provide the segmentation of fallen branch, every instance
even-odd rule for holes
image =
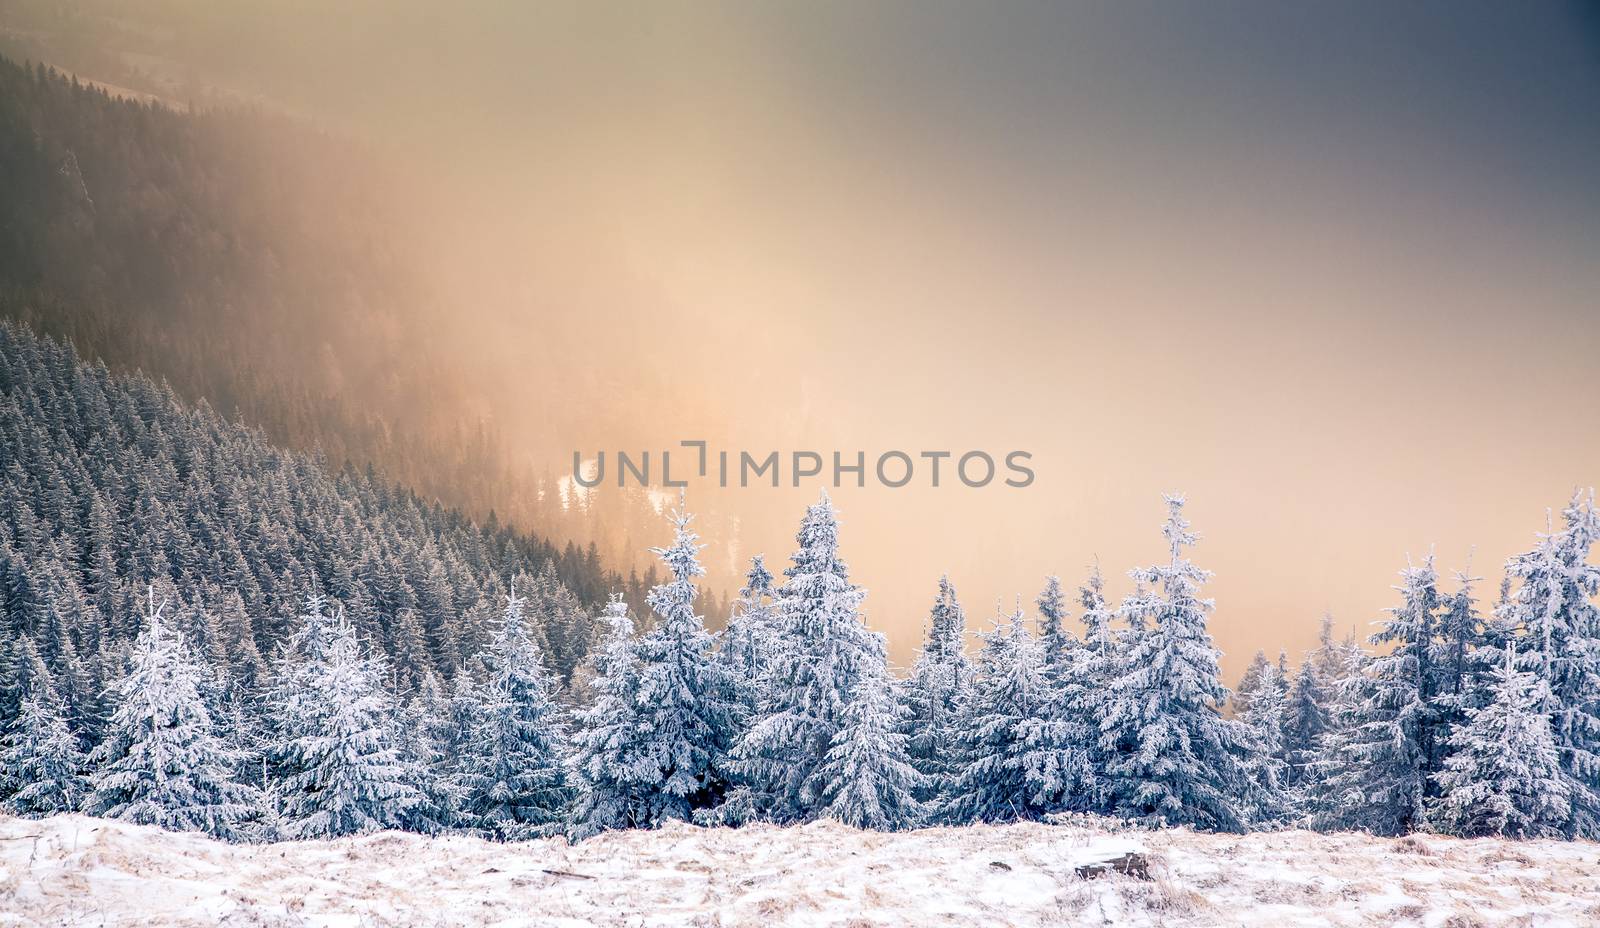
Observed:
[[[595,876],[560,870],[546,869],[541,869],[540,872],[551,876],[587,880],[593,880],[597,879]]]

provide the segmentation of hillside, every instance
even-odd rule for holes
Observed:
[[[553,316],[515,330],[534,358],[509,377],[486,363],[473,319],[501,311],[503,300],[475,291],[484,272],[440,251],[441,228],[460,221],[465,204],[395,152],[270,110],[235,106],[184,110],[108,92],[90,81],[0,57],[0,174],[18,181],[0,188],[0,317],[26,323],[37,332],[70,341],[83,357],[170,383],[177,396],[258,428],[275,445],[377,468],[391,480],[482,520],[492,513],[511,526],[574,546],[566,555],[598,558],[614,569],[648,568],[643,551],[657,526],[655,510],[628,493],[589,493],[581,506],[564,507],[549,460],[564,460],[576,420],[596,415],[578,407],[561,363],[572,347],[555,337]],[[711,601],[707,614],[722,616],[726,605]],[[514,449],[505,428],[519,435]]]
[[[429,670],[448,680],[483,644],[507,581],[517,579],[556,671],[569,675],[589,646],[591,603],[620,581],[598,565],[496,523],[482,525],[387,481],[370,470],[334,469],[318,456],[279,450],[258,431],[228,421],[203,404],[189,407],[164,386],[142,376],[119,376],[81,361],[71,349],[8,322],[0,325],[0,565],[0,674],[11,681],[28,648],[37,649],[74,711],[80,734],[91,741],[104,714],[105,683],[120,676],[123,656],[139,625],[143,597],[150,588],[171,602],[171,611],[213,668],[248,687],[258,680],[307,594],[319,591],[343,603],[361,634],[392,659],[402,693]],[[16,692],[7,690],[0,717],[8,717]]]
[[[549,477],[511,453],[496,424],[480,362],[460,344],[463,314],[475,299],[445,283],[432,230],[451,199],[385,150],[267,110],[241,108],[183,111],[118,95],[39,65],[29,68],[0,56],[0,173],[14,181],[0,190],[0,315],[72,342],[85,357],[164,380],[182,397],[259,427],[274,444],[305,451],[320,449],[335,463],[374,464],[392,479],[481,518],[492,512],[524,529],[585,543],[592,526],[559,506]],[[552,410],[565,408],[558,382],[545,382],[518,407],[519,424],[542,436],[554,428]],[[546,334],[535,327],[524,334],[541,344]]]
[[[1396,840],[1299,832],[1224,837],[1183,831],[1112,833],[1089,828],[1031,824],[926,830],[897,834],[864,833],[826,821],[796,828],[702,829],[678,824],[653,832],[614,832],[570,847],[561,839],[508,845],[387,833],[336,841],[247,846],[75,816],[0,822],[0,925],[534,925],[878,925],[1361,926],[1584,926],[1600,921],[1600,847],[1590,843],[1473,841],[1417,836]],[[1131,850],[1145,854],[1152,880],[1116,875],[1085,881],[1075,867]]]

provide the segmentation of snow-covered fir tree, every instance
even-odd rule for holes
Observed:
[[[675,534],[671,546],[654,549],[672,578],[652,589],[647,599],[658,620],[649,632],[633,640],[625,661],[618,657],[595,684],[602,696],[582,720],[576,767],[583,781],[579,815],[589,827],[652,827],[671,819],[690,821],[695,812],[717,805],[728,787],[727,754],[735,736],[739,710],[731,670],[713,654],[713,639],[695,610],[696,578],[702,575],[697,534],[690,528],[691,516],[680,508],[669,515]]]
[[[6,780],[13,788],[0,808],[20,816],[39,816],[76,811],[88,793],[88,782],[85,777],[86,759],[68,725],[62,703],[46,680],[36,687],[23,698],[19,713],[9,733],[0,742],[0,767]]]
[[[1510,558],[1505,573],[1516,581],[1516,588],[1499,612],[1501,620],[1520,629],[1518,667],[1533,672],[1548,688],[1547,705],[1571,805],[1567,834],[1578,838],[1600,839],[1600,669],[1600,612],[1594,601],[1600,590],[1600,566],[1589,563],[1590,551],[1600,533],[1600,516],[1591,490],[1587,496],[1577,493],[1563,512],[1563,529],[1550,528],[1531,551]]]
[[[500,627],[487,657],[491,676],[479,693],[479,713],[464,758],[465,774],[462,781],[462,818],[469,826],[501,841],[539,835],[564,818],[567,793],[563,756],[565,749],[557,708],[552,699],[552,684],[539,649],[528,636],[522,601],[513,589],[507,598]]]
[[[1438,830],[1464,837],[1500,836],[1520,838],[1560,837],[1565,831],[1572,808],[1554,736],[1545,707],[1550,698],[1545,684],[1530,672],[1517,670],[1513,650],[1508,647],[1492,676],[1491,701],[1481,708],[1466,709],[1468,721],[1450,736],[1444,768],[1436,777],[1443,795],[1429,806],[1429,823]]]
[[[571,823],[575,834],[582,838],[604,830],[650,825],[653,806],[651,797],[658,783],[658,770],[651,749],[650,734],[639,725],[639,668],[634,652],[634,629],[626,601],[619,594],[612,597],[601,617],[607,631],[602,647],[592,657],[594,703],[577,713],[569,763],[575,792]]]
[[[0,738],[14,730],[19,721],[23,702],[31,695],[48,693],[50,700],[59,700],[50,671],[28,635],[20,635],[11,640],[0,638],[0,657],[4,658],[0,670],[4,672],[0,680]],[[0,766],[0,800],[21,786],[7,768]]]
[[[1038,819],[1049,808],[1029,781],[1029,755],[1037,750],[1041,725],[1053,710],[1050,690],[1047,684],[1039,642],[1028,631],[1020,605],[1009,617],[997,616],[995,628],[980,634],[983,641],[971,694],[962,711],[957,744],[958,770],[943,804],[942,817],[948,823],[995,822]]]
[[[719,658],[728,668],[738,695],[741,723],[753,715],[760,701],[760,689],[777,643],[778,632],[776,610],[773,600],[773,576],[765,565],[764,556],[758,554],[753,557],[743,586],[735,603],[727,626],[719,637],[717,652]]]
[[[1066,691],[1072,698],[1068,706],[1069,715],[1087,730],[1083,747],[1087,761],[1089,788],[1083,802],[1091,811],[1108,811],[1110,798],[1105,773],[1110,753],[1101,747],[1103,723],[1109,709],[1112,683],[1120,674],[1122,658],[1120,637],[1115,626],[1116,610],[1106,601],[1103,575],[1097,562],[1078,592],[1084,633],[1080,670],[1076,678],[1077,686]]]
[[[1266,662],[1254,679],[1253,691],[1247,705],[1237,716],[1252,737],[1245,764],[1254,786],[1249,813],[1251,824],[1258,828],[1273,827],[1285,820],[1290,813],[1287,789],[1287,765],[1283,740],[1283,731],[1288,705],[1288,695],[1283,674],[1278,665]]]
[[[398,744],[399,728],[395,702],[382,685],[387,675],[382,660],[365,653],[348,618],[341,610],[330,626],[322,602],[314,601],[306,612],[304,626],[279,666],[280,687],[275,702],[278,724],[268,755],[273,767],[269,787],[286,835],[298,838],[329,838],[409,825],[423,804],[418,766],[405,757]]]
[[[1264,650],[1258,650],[1246,668],[1232,694],[1231,701],[1236,715],[1242,715],[1249,710],[1251,698],[1259,687],[1263,676],[1269,673],[1272,666]]]
[[[1323,736],[1329,726],[1330,696],[1327,683],[1322,676],[1321,664],[1308,655],[1294,673],[1286,698],[1281,729],[1281,741],[1285,763],[1283,774],[1285,788],[1296,791],[1307,778],[1307,772],[1317,757]]]
[[[412,819],[423,830],[442,833],[460,824],[465,789],[463,785],[465,770],[463,760],[468,742],[463,741],[458,752],[450,698],[446,697],[438,675],[430,669],[425,671],[415,691],[402,708],[403,750],[421,778],[417,785],[423,799]]]
[[[1433,694],[1441,727],[1447,731],[1464,722],[1466,709],[1473,706],[1475,678],[1482,672],[1491,672],[1504,653],[1489,657],[1487,667],[1480,666],[1486,644],[1484,620],[1478,609],[1472,586],[1482,578],[1471,576],[1469,571],[1455,571],[1457,590],[1441,603],[1431,664],[1434,673]]]
[[[1065,625],[1067,608],[1059,577],[1051,575],[1046,578],[1045,587],[1036,601],[1039,617],[1038,637],[1045,678],[1052,691],[1059,691],[1076,670],[1077,649],[1081,644]]]
[[[1183,496],[1167,495],[1169,515],[1162,531],[1169,544],[1170,560],[1164,565],[1130,572],[1140,588],[1122,608],[1130,623],[1129,648],[1119,677],[1111,682],[1100,729],[1112,810],[1121,816],[1152,823],[1189,824],[1208,829],[1239,831],[1245,827],[1251,781],[1240,759],[1251,738],[1242,724],[1219,714],[1229,693],[1219,680],[1218,657],[1206,627],[1212,601],[1199,598],[1200,586],[1211,576],[1184,557],[1184,548],[1197,541],[1182,513]]]
[[[1433,639],[1439,605],[1436,571],[1431,557],[1402,571],[1401,605],[1389,609],[1390,617],[1370,641],[1392,648],[1370,660],[1364,679],[1351,681],[1359,695],[1336,738],[1330,740],[1322,768],[1323,807],[1315,818],[1320,828],[1366,830],[1379,835],[1402,835],[1422,824],[1425,800],[1430,791],[1430,757],[1435,756],[1436,708],[1431,699]]]
[[[482,710],[477,676],[487,676],[486,671],[482,671],[482,661],[474,661],[472,665],[458,667],[450,685],[447,734],[450,750],[458,756],[465,756],[468,746],[472,741],[472,735]]]
[[[863,667],[851,703],[845,708],[843,726],[835,733],[817,778],[824,783],[822,815],[853,827],[877,830],[899,830],[920,825],[925,811],[915,794],[923,778],[907,759],[907,737],[903,732],[906,708],[894,692],[894,683],[886,666]]]
[[[142,630],[135,642],[129,673],[113,685],[114,710],[108,722],[105,739],[90,754],[92,792],[83,807],[91,814],[180,831],[199,831],[232,841],[243,836],[243,826],[260,809],[257,793],[233,779],[234,751],[218,737],[198,686],[200,671],[191,660],[180,637],[163,623],[163,605],[156,604],[152,593]]]
[[[402,696],[409,696],[420,686],[424,675],[432,670],[432,662],[428,652],[422,618],[415,609],[403,609],[390,622],[390,637],[393,643],[390,650],[391,658],[388,663],[391,677],[389,689]]]
[[[1090,689],[1096,661],[1088,646],[1063,626],[1067,610],[1058,577],[1050,576],[1036,604],[1040,614],[1039,650],[1047,705],[1024,725],[1024,763],[1032,807],[1044,811],[1084,811],[1094,808],[1098,800],[1098,753],[1095,747],[1098,730],[1098,719]],[[1085,591],[1086,609],[1091,607],[1094,596]]]
[[[935,810],[938,799],[947,794],[958,771],[957,745],[963,708],[970,692],[973,670],[965,651],[966,620],[954,588],[947,576],[941,576],[929,619],[925,643],[902,690],[906,706],[904,731],[907,735],[909,756],[920,774],[917,797]]]
[[[1371,658],[1351,637],[1334,643],[1339,655],[1338,662],[1312,659],[1320,676],[1334,667],[1338,675],[1324,678],[1326,725],[1307,764],[1299,770],[1294,796],[1300,822],[1306,826],[1327,830],[1350,829],[1354,826],[1342,823],[1350,807],[1359,804],[1360,798],[1340,792],[1359,782],[1345,777],[1350,768],[1352,747],[1360,735],[1363,708],[1373,684],[1368,668]],[[1318,649],[1313,658],[1326,658],[1329,653]]]
[[[845,721],[845,711],[853,699],[864,667],[872,667],[884,661],[882,639],[865,628],[858,611],[865,592],[850,582],[847,566],[839,556],[837,514],[825,492],[819,502],[809,507],[797,535],[798,545],[778,598],[782,632],[777,653],[768,674],[768,686],[757,715],[735,749],[733,768],[760,816],[778,822],[807,821],[820,813],[827,784],[818,773],[827,751]]]

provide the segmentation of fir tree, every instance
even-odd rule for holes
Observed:
[[[386,675],[381,660],[364,654],[354,629],[341,610],[331,629],[322,628],[326,613],[316,608],[307,610],[307,622],[298,639],[304,667],[280,669],[280,677],[287,681],[278,701],[279,729],[268,755],[276,767],[271,786],[286,834],[296,838],[328,838],[405,826],[421,804],[416,766],[404,758],[397,742],[398,730],[394,701],[381,684]]]
[[[971,689],[973,670],[965,652],[965,616],[949,578],[942,576],[930,615],[926,641],[903,690],[907,710],[905,714],[909,756],[919,773],[918,799],[935,807],[937,800],[947,793],[958,770],[957,745],[962,712]]]
[[[1296,671],[1288,694],[1284,713],[1281,738],[1285,762],[1284,776],[1285,786],[1293,791],[1307,779],[1308,771],[1318,755],[1322,738],[1329,726],[1329,709],[1330,697],[1318,663],[1308,656]]]
[[[551,683],[538,648],[527,636],[523,611],[524,603],[513,590],[507,599],[500,630],[489,653],[491,677],[479,694],[481,710],[467,750],[463,803],[464,818],[476,828],[502,841],[539,835],[564,816],[567,793],[562,756],[564,749],[556,708],[551,699]]]
[[[712,653],[712,638],[698,613],[694,613],[695,578],[705,572],[699,561],[699,538],[690,527],[691,516],[680,510],[669,516],[675,531],[673,544],[653,550],[673,578],[650,591],[650,607],[656,614],[656,626],[633,644],[638,677],[632,703],[635,724],[647,740],[630,759],[629,774],[642,789],[639,825],[649,827],[671,819],[689,820],[695,811],[717,805],[726,789],[726,756],[736,733],[738,710],[731,673]]]
[[[1249,710],[1251,698],[1259,687],[1264,676],[1270,672],[1271,666],[1264,650],[1258,650],[1242,675],[1232,697],[1233,708],[1237,716],[1241,716]]]
[[[578,712],[570,766],[576,790],[572,819],[574,833],[581,838],[605,830],[646,826],[652,823],[653,795],[660,773],[650,749],[650,734],[639,724],[639,668],[634,652],[634,630],[626,601],[619,595],[612,598],[602,616],[608,634],[600,650],[592,657],[594,704]]]
[[[1421,825],[1431,771],[1429,765],[1437,729],[1431,697],[1433,633],[1439,602],[1436,586],[1437,577],[1431,556],[1420,565],[1409,566],[1401,572],[1402,605],[1389,609],[1390,617],[1371,643],[1393,645],[1391,650],[1372,659],[1363,678],[1352,682],[1357,700],[1338,737],[1328,744],[1332,752],[1323,766],[1326,805],[1315,819],[1320,828],[1359,829],[1382,835],[1401,835]]]
[[[843,724],[835,734],[817,777],[824,783],[822,815],[859,829],[898,830],[914,826],[922,820],[923,808],[914,795],[923,777],[909,762],[906,751],[907,738],[902,732],[905,709],[894,693],[887,668],[864,668],[850,704],[845,708]]]
[[[1095,657],[1087,645],[1062,626],[1066,612],[1058,577],[1050,576],[1037,603],[1040,613],[1039,651],[1046,694],[1040,712],[1024,723],[1024,763],[1030,806],[1047,811],[1081,811],[1093,808],[1097,802],[1098,752],[1094,749],[1099,723],[1089,689],[1095,669]],[[1094,596],[1085,594],[1086,603],[1092,602]]]
[[[999,822],[1039,818],[1045,810],[1029,780],[1028,756],[1036,746],[1030,741],[1052,708],[1039,644],[1028,632],[1020,606],[1009,618],[984,634],[972,693],[962,713],[958,755],[960,767],[945,803],[944,818],[950,823]]]
[[[114,684],[114,708],[105,738],[91,754],[92,792],[84,806],[87,813],[180,831],[201,831],[229,841],[241,837],[241,825],[257,812],[259,805],[255,792],[233,780],[234,752],[214,734],[213,722],[198,690],[199,671],[185,652],[184,643],[163,624],[162,607],[154,604],[153,590],[144,628],[136,640],[130,672]]]
[[[30,637],[24,634],[9,640],[4,677],[0,679],[0,724],[0,736],[10,731],[20,715],[22,704],[28,696],[48,690],[57,700],[53,677]],[[0,790],[4,782],[0,781]]]
[[[1449,728],[1464,720],[1466,708],[1470,707],[1474,673],[1477,669],[1476,653],[1485,646],[1485,627],[1473,594],[1473,584],[1481,579],[1470,575],[1468,571],[1457,571],[1454,575],[1457,585],[1457,591],[1443,602],[1438,624],[1432,664],[1435,678],[1433,689],[1443,723]]]
[[[864,592],[850,582],[846,565],[839,555],[837,514],[824,492],[822,499],[808,509],[797,536],[798,544],[778,599],[782,628],[781,643],[768,674],[769,685],[755,719],[734,750],[734,770],[751,794],[759,815],[781,823],[810,820],[821,811],[826,784],[818,769],[843,723],[864,668],[876,667],[885,660],[882,637],[865,629],[858,612]]]
[[[1525,631],[1519,639],[1518,667],[1533,672],[1548,690],[1547,705],[1571,804],[1568,835],[1600,840],[1600,669],[1600,612],[1593,599],[1600,591],[1600,567],[1589,563],[1590,551],[1600,533],[1600,521],[1591,492],[1587,498],[1577,493],[1563,513],[1564,527],[1560,532],[1551,527],[1533,550],[1509,559],[1506,574],[1517,581],[1516,590],[1500,609],[1501,621]]]
[[[1078,591],[1085,633],[1077,685],[1068,689],[1068,713],[1085,731],[1083,749],[1087,767],[1086,784],[1088,788],[1081,804],[1094,811],[1108,811],[1110,800],[1106,771],[1111,753],[1102,747],[1103,735],[1102,725],[1110,711],[1111,683],[1120,676],[1122,661],[1119,638],[1114,626],[1115,612],[1105,600],[1103,576],[1097,563]]]
[[[421,830],[437,833],[451,830],[460,823],[464,789],[461,757],[457,755],[450,700],[446,698],[438,676],[429,669],[423,676],[417,690],[402,709],[405,749],[414,768],[421,777],[418,787],[423,800],[410,819]]]
[[[44,686],[29,693],[23,700],[20,713],[0,752],[0,768],[14,788],[2,806],[14,815],[41,816],[75,811],[87,793],[88,784],[84,774],[86,760],[67,724],[60,702],[50,687]]]
[[[398,613],[393,619],[391,625],[391,637],[393,642],[389,664],[392,678],[391,690],[402,695],[412,694],[421,683],[425,674],[431,671],[431,663],[428,654],[422,618],[416,610],[406,609]]]
[[[1121,677],[1113,680],[1101,728],[1100,746],[1106,753],[1106,777],[1115,813],[1143,821],[1239,832],[1246,822],[1240,798],[1247,795],[1251,784],[1239,758],[1249,743],[1249,734],[1239,722],[1221,718],[1219,710],[1229,692],[1219,681],[1218,654],[1206,629],[1206,615],[1214,608],[1212,601],[1199,598],[1200,585],[1211,575],[1183,557],[1183,549],[1197,541],[1182,513],[1183,496],[1168,495],[1169,516],[1163,530],[1170,546],[1170,562],[1130,573],[1141,589],[1123,606],[1130,623],[1130,647]]]
[[[728,626],[719,637],[718,657],[728,667],[738,693],[741,719],[746,720],[755,712],[760,700],[760,689],[775,648],[778,633],[772,587],[773,577],[766,567],[763,556],[758,554],[752,558],[745,582],[733,607]]]
[[[1074,669],[1074,652],[1078,643],[1064,626],[1066,605],[1059,578],[1052,575],[1046,578],[1046,585],[1036,602],[1039,613],[1039,643],[1044,674],[1048,685],[1054,691],[1059,691]]]
[[[753,556],[726,632],[723,637],[721,651],[730,665],[743,679],[756,680],[764,673],[775,632],[772,602],[773,592],[773,576],[766,567],[763,555]]]
[[[1255,679],[1253,692],[1246,708],[1237,717],[1251,735],[1251,746],[1244,762],[1253,783],[1250,819],[1255,827],[1271,827],[1280,824],[1290,812],[1286,789],[1287,769],[1283,736],[1288,700],[1284,679],[1278,666],[1267,662]]]
[[[1516,670],[1512,648],[1506,648],[1503,661],[1493,673],[1492,700],[1487,706],[1465,710],[1469,721],[1448,739],[1451,750],[1437,779],[1444,796],[1431,805],[1429,822],[1439,830],[1464,837],[1499,836],[1519,838],[1559,837],[1564,834],[1572,808],[1552,729],[1545,708],[1550,699],[1545,684],[1530,672]]]

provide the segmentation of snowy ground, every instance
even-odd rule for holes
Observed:
[[[559,840],[510,845],[389,833],[332,842],[241,846],[76,816],[40,821],[0,818],[0,925],[335,925],[339,926],[750,925],[1079,925],[1186,926],[1415,925],[1445,928],[1600,925],[1600,845],[1586,843],[1471,841],[1426,837],[1391,840],[1298,833],[1211,837],[1182,831],[1114,834],[1077,827],[1036,825],[929,830],[898,835],[859,832],[830,823],[787,829],[706,830],[685,826],[607,835],[572,847]],[[1076,865],[1129,850],[1141,850],[1152,864],[1150,882],[1119,874],[1086,881],[1075,874]]]

